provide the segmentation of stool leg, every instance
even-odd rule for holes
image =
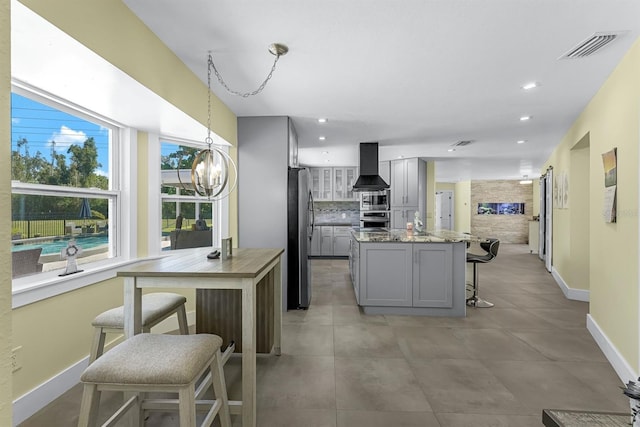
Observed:
[[[494,306],[494,304],[478,297],[478,293],[479,283],[475,269],[477,264],[474,264],[474,276],[475,284],[474,289],[475,307],[480,308],[489,308]]]
[[[211,368],[212,380],[215,399],[222,404],[218,413],[220,421],[221,427],[231,427],[230,413],[229,408],[226,385],[222,363],[222,357],[220,349],[218,349],[212,363]]]
[[[187,321],[185,305],[184,304],[179,307],[178,308],[176,313],[177,315],[180,333],[180,334],[184,335],[188,335],[189,334],[188,323]]]
[[[96,424],[100,399],[100,392],[98,389],[96,384],[84,384],[83,393],[81,403],[81,407],[78,422],[78,427],[94,427]]]
[[[195,427],[196,425],[195,389],[193,385],[188,385],[190,386],[180,389],[179,394],[179,409],[180,427]]]
[[[89,364],[93,363],[96,359],[102,355],[104,350],[105,338],[106,333],[102,327],[94,327],[94,335],[91,348],[90,355]]]

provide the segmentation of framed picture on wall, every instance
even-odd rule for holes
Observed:
[[[611,223],[616,222],[616,203],[617,181],[617,148],[614,148],[610,151],[602,154],[604,173],[604,183],[605,187],[604,192],[604,196],[603,217],[606,223]]]

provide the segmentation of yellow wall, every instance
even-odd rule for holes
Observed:
[[[23,3],[161,96],[202,123],[206,125],[206,86],[120,2],[90,2],[67,0],[52,2],[45,0],[24,0]],[[120,279],[111,279],[81,289],[41,301],[10,311],[11,296],[8,287],[3,286],[0,297],[0,337],[3,348],[0,370],[4,368],[9,353],[3,347],[11,345],[2,332],[10,329],[13,321],[13,346],[22,345],[23,368],[13,375],[13,384],[7,379],[7,375],[0,375],[0,392],[5,387],[13,388],[13,393],[3,393],[2,405],[10,405],[13,400],[43,383],[88,355],[91,336],[91,321],[98,313],[123,303],[122,283]],[[144,226],[149,213],[146,181],[148,134],[139,132],[138,173],[138,217],[142,226],[138,227],[138,255],[148,254],[148,231]],[[236,116],[213,95],[214,123],[213,130],[235,145],[237,141]],[[10,98],[9,75],[10,55],[2,49],[0,59],[0,114],[4,123],[11,116],[7,105]],[[3,145],[6,152],[0,158],[0,201],[3,206],[10,206],[9,145]],[[0,48],[8,46],[9,40],[7,21],[11,18],[3,8],[0,18],[1,29]],[[11,283],[7,252],[0,252],[0,275],[5,283]],[[9,242],[10,218],[9,214],[0,216],[0,241]],[[230,235],[237,235],[236,195],[230,198]],[[189,303],[186,310],[193,310],[195,291],[185,291]],[[11,140],[6,126],[0,126],[0,136],[6,141]],[[42,354],[47,354],[47,363],[41,364]],[[8,251],[8,245],[2,245],[0,251]],[[1,419],[0,425],[10,425]],[[9,0],[0,0],[3,6]],[[203,57],[203,68],[207,63]],[[1,410],[0,417],[6,413]]]
[[[0,280],[3,284],[0,288],[0,426],[12,426],[12,381],[10,356],[12,347],[12,319],[11,304],[12,298],[10,286],[6,285],[10,282],[11,273],[9,260],[10,256],[10,246],[4,242],[10,241],[11,222],[7,206],[10,206],[10,144],[0,144],[0,206],[4,207],[0,216],[0,242],[4,243],[0,245]],[[0,141],[9,141],[11,137],[10,132],[10,14],[10,0],[0,0]]]
[[[570,184],[581,172],[571,171],[571,148],[588,134],[590,150],[589,159],[589,257],[591,261],[588,266],[581,266],[582,258],[571,253],[571,243],[577,236],[572,235],[570,223],[571,199],[569,209],[553,209],[553,265],[570,287],[580,288],[574,281],[572,271],[579,268],[588,268],[590,281],[590,313],[595,321],[631,367],[637,371],[639,367],[638,342],[639,337],[638,310],[638,154],[640,119],[640,38],[635,43],[569,130],[544,167],[553,165],[555,174],[562,171],[568,171]],[[601,155],[615,147],[618,151],[617,179],[618,185],[617,200],[618,216],[617,223],[605,223],[602,216],[604,184],[604,174]]]
[[[463,181],[455,184],[454,211],[454,231],[471,233],[471,209],[470,205],[471,197],[471,181]]]

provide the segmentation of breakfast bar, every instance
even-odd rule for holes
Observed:
[[[272,277],[273,293],[273,353],[280,355],[282,306],[281,271],[280,259],[283,249],[254,249],[242,248],[233,250],[233,255],[226,259],[208,259],[207,255],[212,251],[211,247],[206,247],[173,251],[168,256],[139,263],[120,271],[117,275],[124,278],[124,322],[125,336],[129,337],[141,332],[141,302],[142,288],[161,288],[236,289],[241,291],[242,319],[242,401],[229,401],[231,414],[242,414],[242,427],[255,427],[256,421],[256,288],[260,283],[265,284],[264,277]]]

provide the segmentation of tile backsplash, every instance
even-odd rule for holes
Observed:
[[[337,222],[342,223],[349,222],[353,224],[357,224],[359,220],[359,202],[348,202],[329,201],[325,202],[314,202],[315,218],[317,223],[328,223]]]

